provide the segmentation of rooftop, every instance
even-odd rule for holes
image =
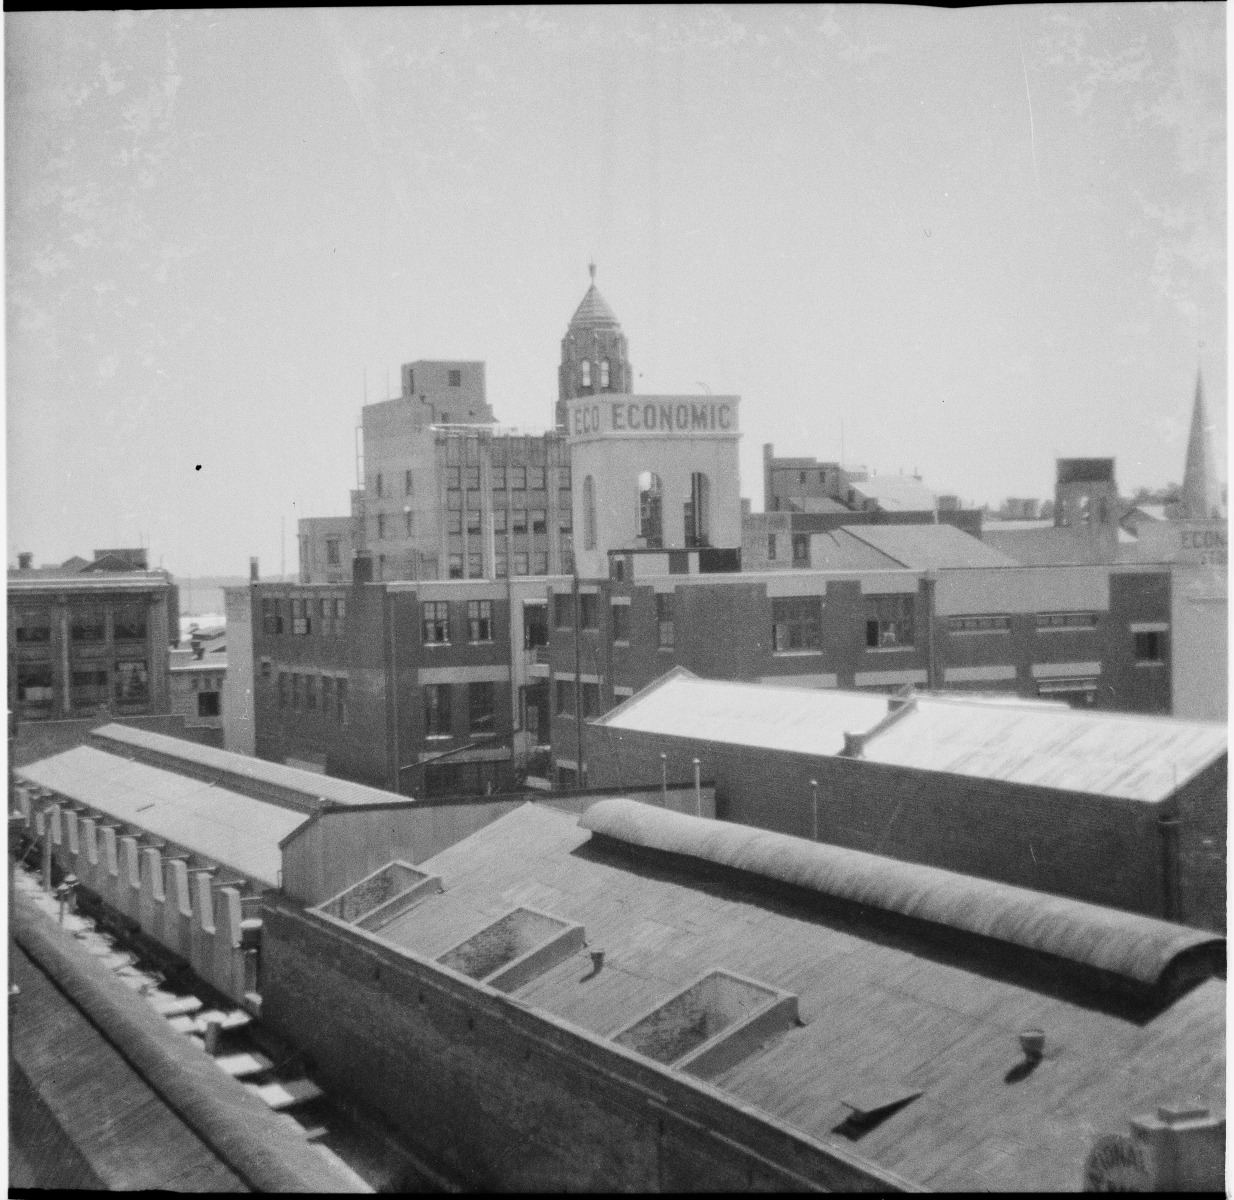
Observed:
[[[928,570],[942,568],[1018,566],[1018,561],[952,525],[940,523],[920,525],[854,525],[842,527],[847,534],[873,547],[897,564],[917,570]]]
[[[599,292],[594,282],[595,276],[595,267],[593,263],[590,268],[592,283],[570,322],[570,329],[587,328],[620,328],[620,324],[612,310]]]
[[[867,734],[860,753],[864,760],[903,767],[1150,802],[1162,802],[1202,769],[1228,752],[1228,730],[1218,723],[983,701],[955,696],[925,695],[915,696],[897,719],[874,731],[889,716],[888,697],[861,692],[805,689],[701,679],[678,667],[591,724],[604,728],[814,755],[838,756],[845,748],[845,734]]]
[[[920,511],[933,509],[936,502],[936,495],[917,479],[911,476],[870,474],[864,480],[851,482],[850,486],[858,495],[875,499],[881,509],[892,511]]]
[[[584,927],[587,947],[605,949],[599,969],[578,951],[511,990],[512,1000],[605,1038],[649,1024],[674,996],[720,971],[746,990],[796,997],[797,1020],[747,1043],[703,1078],[737,1104],[762,1112],[825,1145],[842,1148],[912,1181],[943,1190],[1077,1190],[1093,1137],[1188,1091],[1223,1109],[1224,981],[1210,977],[1173,1002],[1166,995],[1134,1013],[1101,994],[1094,970],[1143,986],[1189,954],[1223,951],[1224,939],[1156,921],[896,862],[900,883],[871,880],[888,861],[760,830],[685,816],[614,798],[593,806],[583,818],[525,805],[420,865],[445,887],[379,929],[380,940],[434,959],[510,914],[513,907]],[[1030,1026],[1045,1031],[1045,1056],[1026,1070],[1016,1035]]]

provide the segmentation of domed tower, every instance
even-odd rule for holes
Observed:
[[[562,344],[562,357],[559,372],[559,396],[556,408],[556,428],[563,431],[566,427],[567,402],[575,398],[602,393],[630,393],[632,389],[632,369],[629,362],[626,338],[616,317],[595,286],[596,265],[589,266],[592,283],[571,320]]]

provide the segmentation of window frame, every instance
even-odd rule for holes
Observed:
[[[421,601],[422,645],[427,646],[450,645],[450,606],[448,601]]]

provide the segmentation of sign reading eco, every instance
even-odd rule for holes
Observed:
[[[569,431],[573,437],[607,433],[653,433],[663,435],[735,434],[737,430],[737,397],[709,397],[703,400],[692,397],[667,396],[655,397],[624,396],[618,399],[581,399],[571,403]]]

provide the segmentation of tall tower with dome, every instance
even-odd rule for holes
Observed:
[[[591,284],[570,322],[562,344],[561,364],[559,368],[559,394],[555,414],[555,425],[558,430],[565,430],[568,400],[604,393],[628,394],[634,388],[626,338],[615,315],[595,285],[596,265],[589,265]]]

